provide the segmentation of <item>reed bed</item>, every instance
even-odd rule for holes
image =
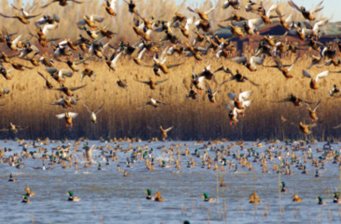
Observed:
[[[301,138],[298,128],[289,122],[297,123],[301,121],[309,122],[308,112],[305,107],[296,108],[289,103],[276,103],[272,102],[283,99],[292,93],[304,99],[316,102],[322,100],[321,107],[317,110],[321,120],[314,130],[314,137],[339,137],[340,132],[331,128],[341,121],[339,112],[341,108],[340,99],[331,99],[327,93],[333,84],[341,85],[341,79],[339,74],[332,74],[323,80],[318,91],[309,90],[309,79],[303,78],[301,71],[308,66],[309,60],[303,57],[294,69],[293,73],[295,77],[287,81],[276,69],[268,68],[260,68],[258,72],[250,73],[245,69],[225,59],[216,60],[213,55],[203,62],[196,62],[192,59],[184,59],[187,62],[159,79],[168,78],[169,80],[152,91],[149,87],[135,81],[136,77],[142,80],[146,80],[154,75],[151,68],[137,66],[129,58],[123,58],[115,72],[110,72],[104,63],[92,62],[87,66],[94,70],[97,75],[94,82],[87,78],[81,81],[80,74],[76,73],[66,82],[66,86],[76,86],[82,84],[88,85],[76,93],[82,99],[77,106],[71,110],[79,114],[72,129],[65,129],[63,121],[55,119],[55,115],[64,111],[60,107],[49,105],[61,94],[56,91],[44,89],[44,80],[37,75],[37,71],[44,72],[43,67],[16,74],[11,81],[1,81],[1,87],[10,87],[13,91],[7,99],[7,105],[1,108],[2,118],[0,122],[1,127],[6,126],[10,121],[28,128],[18,135],[32,138],[49,136],[53,138],[86,136],[90,138],[107,137],[136,137],[147,138],[159,136],[159,125],[176,127],[171,132],[170,136],[174,139],[208,139],[217,138],[240,139],[269,138]],[[241,83],[228,82],[221,90],[218,96],[218,102],[214,104],[209,102],[204,94],[195,101],[186,98],[191,77],[192,69],[199,72],[204,66],[209,64],[215,69],[223,64],[229,67],[233,71],[238,68],[251,79],[262,86],[256,87],[246,83]],[[225,107],[229,101],[226,93],[244,91],[252,90],[252,105],[246,112],[246,116],[240,119],[240,123],[235,127],[228,126],[228,111]],[[81,104],[85,103],[94,110],[104,103],[104,110],[100,113],[97,125],[92,124],[88,113]],[[156,109],[145,105],[149,96],[159,99],[167,104]],[[117,79],[126,79],[128,83],[128,89],[123,89],[116,85]],[[217,79],[219,83],[229,77],[223,73],[217,73]],[[282,124],[280,118],[281,114],[290,121]],[[320,72],[324,68],[314,68],[311,73]],[[56,64],[60,68],[67,68],[66,64]]]

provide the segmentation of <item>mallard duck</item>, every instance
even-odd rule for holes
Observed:
[[[73,125],[73,119],[77,117],[78,115],[78,113],[72,112],[66,112],[64,113],[58,114],[55,116],[59,119],[64,119],[66,124],[66,127],[71,127],[72,129]]]
[[[128,9],[130,13],[136,13],[136,3],[135,5],[134,0],[129,0],[129,3],[128,0],[124,0],[124,2],[128,5]]]
[[[137,57],[132,60],[138,65],[142,65],[142,58],[147,49],[148,48],[142,47],[144,48],[139,51],[141,52],[139,52]]]
[[[72,106],[77,105],[78,99],[79,101],[78,97],[69,97],[65,96],[67,97],[62,96],[62,97],[56,100],[55,102],[51,103],[51,105],[55,105],[60,106],[65,109],[72,108]]]
[[[260,85],[251,80],[240,72],[239,69],[237,69],[235,74],[233,74],[231,70],[223,66],[216,71],[223,71],[231,76],[230,80],[232,81],[233,80],[237,82],[244,83],[244,82],[248,82],[257,87]]]
[[[81,4],[83,3],[82,1],[74,0],[51,0],[50,2],[42,6],[41,8],[46,8],[50,5],[54,3],[58,3],[59,5],[63,7],[68,5],[68,2],[72,2],[77,4]]]
[[[163,142],[164,141],[166,140],[168,136],[168,132],[172,130],[173,128],[173,126],[166,129],[163,129],[162,125],[161,127],[160,125],[160,130]]]
[[[112,16],[116,16],[116,6],[117,0],[110,0],[112,1],[106,0],[104,4],[105,11],[110,15]]]
[[[272,66],[266,66],[269,67],[273,67],[278,69],[286,79],[287,79],[293,78],[293,74],[292,76],[291,72],[294,66],[298,59],[298,57],[297,56],[293,63],[285,65],[284,65],[279,57],[275,57],[273,58],[274,60],[276,65]]]
[[[270,24],[272,23],[272,19],[276,18],[279,16],[275,16],[271,15],[273,11],[275,11],[278,7],[278,5],[276,4],[271,5],[271,7],[267,10],[264,8],[262,0],[260,4],[260,5],[257,10],[257,12],[260,16],[264,24]]]
[[[98,109],[94,111],[90,110],[88,106],[85,104],[82,105],[87,109],[87,110],[90,114],[91,119],[90,119],[92,123],[96,124],[97,122],[97,115],[103,110],[104,104],[103,102],[102,104]]]
[[[249,100],[250,97],[252,92],[250,91],[243,91],[238,95],[232,92],[228,93],[228,97],[231,99],[234,106],[235,107],[239,110],[243,110],[251,105],[251,100]]]
[[[146,199],[148,200],[152,200],[153,199],[152,194],[152,193],[151,189],[146,189]]]
[[[11,172],[9,176],[8,182],[16,182],[16,179],[12,174]]]
[[[299,128],[301,132],[305,135],[309,135],[313,132],[310,130],[314,127],[316,127],[316,123],[312,124],[306,124],[302,122],[299,123]]]
[[[165,103],[161,101],[151,97],[147,102],[146,105],[149,105],[155,108],[157,108],[161,105],[165,105]]]
[[[314,102],[307,101],[300,98],[294,95],[295,94],[290,94],[288,97],[280,101],[277,101],[277,103],[284,103],[289,102],[293,104],[294,106],[298,107],[302,105],[302,103],[308,104],[312,104]]]
[[[231,7],[236,10],[239,10],[240,8],[240,1],[238,0],[225,0],[223,4],[223,9],[229,9],[227,8]]]
[[[120,53],[114,54],[109,58],[111,59],[107,59],[106,63],[108,66],[110,71],[115,71],[117,66],[117,63],[123,52],[118,52]]]
[[[318,81],[322,78],[327,77],[329,75],[329,71],[324,71],[320,73],[314,78],[313,77],[307,70],[303,70],[302,72],[305,78],[306,77],[311,79],[310,84],[310,88],[314,90],[317,90],[318,88]]]
[[[315,14],[323,9],[323,5],[322,7],[323,1],[321,1],[315,8],[310,11],[306,10],[306,8],[302,6],[300,7],[295,4],[292,0],[289,0],[288,3],[289,5],[301,13],[304,18],[310,21],[314,21],[316,17],[316,15]]]
[[[292,198],[292,201],[295,202],[299,203],[302,202],[302,198],[297,194],[294,194]]]
[[[226,83],[230,81],[231,80],[226,80],[224,81],[217,86],[215,90],[212,90],[210,86],[209,85],[208,83],[207,86],[208,84],[208,88],[206,92],[208,97],[209,102],[214,103],[216,102],[216,97],[215,97],[218,92],[219,92],[221,87]]]
[[[25,190],[25,195],[28,197],[34,197],[35,195],[35,191],[34,193],[28,185],[26,185]]]
[[[80,200],[80,198],[79,197],[74,195],[74,192],[70,191],[68,191],[68,201],[77,202],[81,201]]]
[[[82,81],[85,77],[89,77],[93,82],[95,80],[96,74],[94,71],[88,68],[85,68],[81,73],[81,77]]]
[[[32,19],[40,15],[41,14],[31,15],[26,11],[23,8],[19,9],[17,8],[13,5],[11,5],[12,7],[13,8],[20,12],[20,14],[17,14],[13,16],[9,16],[2,13],[0,13],[0,17],[1,16],[5,18],[9,18],[18,19],[21,23],[26,24],[24,25],[30,24],[30,19]]]
[[[128,87],[128,83],[126,79],[118,79],[116,82],[117,85],[121,88],[126,89]]]
[[[334,192],[333,201],[333,203],[341,204],[340,193],[341,192]]]
[[[208,15],[216,8],[214,7],[213,7],[206,11],[200,11],[199,9],[195,9],[195,10],[190,7],[187,7],[187,8],[190,12],[195,13],[199,16],[201,20],[209,22],[207,21],[209,21],[209,17]]]
[[[160,193],[159,191],[155,193],[153,200],[157,202],[164,202],[164,199],[161,195],[161,191]]]
[[[0,131],[5,131],[15,135],[21,130],[23,130],[27,128],[28,127],[22,127],[11,122],[10,122],[7,128],[0,129]]]
[[[260,198],[256,192],[252,192],[254,193],[250,194],[249,199],[249,203],[254,204],[259,204],[260,202]]]
[[[87,86],[86,85],[86,84],[81,86],[75,87],[66,87],[63,83],[60,88],[55,88],[54,90],[60,91],[64,93],[66,96],[70,97],[74,96],[74,95],[73,91],[74,92]]]
[[[316,123],[318,120],[317,110],[320,105],[321,101],[319,101],[314,108],[311,108],[309,104],[305,104],[307,105],[307,107],[309,114],[310,119],[311,117],[312,122]]]
[[[208,195],[209,194],[204,192],[202,195],[204,202],[207,202],[212,203],[216,202],[216,198],[209,197]]]
[[[31,202],[28,196],[27,195],[23,195],[23,198],[21,202],[24,203],[30,203]]]
[[[318,198],[318,205],[324,205],[325,204],[322,197],[320,196],[318,196],[317,200]]]
[[[23,42],[20,41],[22,35],[18,35],[13,41],[8,35],[6,38],[6,43],[9,48],[14,51],[16,51],[22,49],[24,47]]]
[[[54,67],[47,67],[46,70],[51,76],[51,77],[59,83],[62,84],[65,82],[65,78],[67,77],[71,77],[73,76],[73,72],[68,70],[62,69],[60,69],[60,70]]]
[[[228,115],[230,120],[229,125],[230,123],[230,126],[234,125],[236,126],[239,121],[238,119],[238,115],[241,111],[242,113],[242,110],[240,110],[235,107],[231,110],[230,110]]]
[[[48,89],[52,89],[55,87],[53,85],[42,73],[38,72],[38,75],[42,77],[45,81],[45,87]]]
[[[149,78],[149,80],[147,81],[143,81],[136,79],[135,80],[135,81],[148,85],[151,90],[155,90],[158,85],[163,83],[167,81],[169,79],[165,79],[163,80],[157,81],[153,78]]]
[[[287,188],[285,183],[286,182],[282,181],[280,186],[280,190],[282,193],[287,192]]]
[[[10,89],[6,88],[0,88],[0,98],[5,97],[3,96],[7,95],[11,93]]]
[[[232,61],[236,62],[236,63],[244,65],[248,70],[252,72],[257,71],[257,65],[263,65],[265,59],[265,55],[263,54],[260,56],[251,56],[248,60],[248,58],[244,56],[236,57],[232,58]]]

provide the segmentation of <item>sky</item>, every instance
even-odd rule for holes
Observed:
[[[331,21],[341,21],[341,11],[340,13],[341,5],[341,0],[324,0],[324,4],[323,2],[324,7],[323,11],[323,15],[327,16],[330,20]],[[311,9],[318,4],[322,0],[293,0],[296,4],[300,6],[301,5],[305,6],[308,10]],[[187,0],[188,4],[199,4],[197,3],[202,2],[205,0]],[[287,0],[273,0],[276,2],[282,2]],[[177,0],[175,1],[181,2],[184,0]],[[137,3],[140,0],[136,0]],[[216,0],[212,0],[213,3]]]

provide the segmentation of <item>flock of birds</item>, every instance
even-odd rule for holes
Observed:
[[[91,145],[85,138],[72,142],[53,141],[47,139],[43,140],[29,141],[20,140],[15,147],[19,150],[6,147],[0,150],[0,163],[19,169],[27,168],[27,169],[47,171],[65,169],[74,169],[77,173],[82,169],[90,170],[97,166],[97,171],[110,170],[113,163],[117,173],[128,178],[133,171],[144,169],[149,172],[168,170],[176,173],[199,169],[217,172],[217,186],[223,189],[227,187],[223,177],[228,174],[237,175],[247,172],[258,172],[264,174],[274,174],[283,175],[278,187],[278,192],[284,196],[291,192],[293,202],[298,203],[304,200],[299,195],[301,187],[295,186],[288,186],[285,181],[286,177],[294,175],[303,175],[316,179],[320,178],[336,167],[340,168],[341,160],[339,144],[327,143],[323,145],[308,144],[304,141],[295,141],[284,144],[277,142],[263,142],[247,143],[242,141],[236,142],[228,142],[216,141],[208,142],[182,143],[166,145],[162,143],[152,146],[148,143],[138,142],[131,140],[127,145],[126,142],[102,140],[98,145]],[[158,190],[154,195],[152,189],[146,189],[146,199],[161,203],[166,200]],[[32,190],[30,186],[26,185],[22,203],[31,203],[30,199],[36,195]],[[327,197],[334,203],[341,204],[340,192],[335,189],[334,193],[329,192]],[[261,204],[261,198],[256,191],[249,195],[249,204]],[[202,198],[204,202],[217,203],[217,198],[211,197],[204,191]],[[75,195],[73,191],[68,191],[68,201],[80,201],[80,197]],[[20,177],[11,173],[8,182],[20,182]],[[317,197],[319,206],[324,204],[323,195]],[[325,189],[323,194],[327,195]]]
[[[29,32],[30,40],[22,34],[8,33],[1,33],[1,40],[4,44],[0,56],[0,73],[5,80],[10,80],[16,76],[16,72],[22,73],[29,69],[44,67],[45,72],[39,70],[38,75],[45,80],[46,88],[52,91],[58,91],[62,93],[62,97],[52,104],[63,108],[67,111],[56,115],[56,118],[65,120],[66,126],[71,128],[78,113],[70,110],[78,103],[79,98],[74,94],[88,85],[72,86],[66,85],[67,79],[77,73],[81,73],[82,79],[88,77],[94,81],[97,73],[87,65],[89,60],[104,61],[111,73],[116,71],[122,57],[130,58],[133,62],[142,67],[150,67],[155,75],[147,80],[136,79],[136,81],[149,86],[151,90],[164,83],[169,79],[159,77],[169,73],[173,68],[181,66],[184,62],[180,62],[172,64],[168,63],[168,58],[174,55],[181,55],[185,57],[193,57],[198,61],[204,60],[204,56],[210,51],[214,52],[216,58],[225,58],[230,62],[245,67],[251,73],[262,67],[272,67],[282,74],[285,79],[293,79],[292,69],[299,60],[298,51],[310,48],[319,55],[313,56],[310,67],[302,71],[303,76],[310,79],[310,88],[316,91],[319,87],[319,81],[332,73],[328,70],[313,75],[309,70],[314,66],[319,67],[340,66],[341,62],[337,57],[341,48],[341,42],[322,43],[318,40],[323,34],[323,27],[328,24],[328,19],[317,19],[317,13],[323,9],[323,1],[311,10],[298,6],[292,0],[288,1],[289,6],[302,15],[301,21],[294,21],[291,15],[284,15],[277,3],[266,9],[262,2],[258,3],[251,0],[244,6],[237,0],[227,0],[222,7],[226,9],[232,8],[234,12],[220,27],[229,29],[235,37],[241,38],[248,36],[258,35],[262,26],[278,22],[288,32],[282,37],[263,36],[252,56],[243,56],[231,57],[232,53],[236,51],[235,47],[229,39],[220,38],[214,34],[209,16],[217,6],[205,11],[188,7],[189,18],[180,13],[175,13],[172,19],[165,21],[143,15],[137,10],[138,2],[124,0],[132,19],[132,29],[141,40],[134,44],[123,42],[117,47],[111,45],[111,40],[114,39],[115,33],[102,24],[107,17],[98,15],[86,15],[76,24],[81,33],[76,41],[66,37],[55,39],[49,38],[50,31],[59,29],[61,18],[57,15],[30,12],[12,5],[16,15],[0,13],[0,16],[6,19],[15,19],[28,26],[35,18],[36,32]],[[216,69],[206,66],[201,72],[197,73],[193,70],[187,98],[195,100],[201,95],[205,94],[210,102],[215,103],[217,95],[225,84],[232,81],[240,83],[248,82],[255,86],[260,85],[238,70],[233,71],[227,66],[223,65]],[[231,125],[236,125],[247,109],[251,104],[251,91],[247,90],[238,93],[228,93],[231,102],[227,107]],[[320,102],[311,102],[289,93],[289,97],[278,102],[290,102],[295,106],[306,105],[311,119],[310,123],[301,122],[297,125],[303,134],[308,135],[312,133],[312,128],[316,126],[319,119],[317,113]],[[90,8],[92,3],[75,0],[52,0],[38,10],[48,9],[53,4],[58,4],[62,7],[73,7],[69,4],[89,4]],[[117,16],[117,0],[107,1],[103,4],[103,12],[109,17]],[[96,123],[98,114],[102,111],[104,104],[94,111],[84,104],[85,109],[90,113],[92,123]],[[293,35],[305,43],[299,46],[282,40],[285,35]],[[2,131],[8,131],[14,134],[25,128],[11,123]],[[286,65],[283,61],[287,52],[297,55],[296,60]],[[335,84],[331,89],[329,93],[331,97],[341,97],[340,88]],[[163,104],[162,100],[150,98],[146,104],[157,108]],[[167,133],[174,127],[164,128],[160,126],[161,137],[167,139]],[[224,81],[218,84],[216,76],[219,71],[226,74]],[[120,79],[116,84],[122,88],[128,88],[128,81]],[[11,89],[3,88],[0,92],[1,99],[11,93]],[[68,69],[55,67],[55,61],[65,63]],[[252,19],[247,19],[237,14],[245,10]],[[164,37],[159,41],[155,41],[153,36],[156,32]],[[267,66],[263,63],[267,58],[273,61],[274,65]],[[152,64],[148,64],[147,54],[152,55]],[[26,65],[27,60],[32,65]],[[81,71],[80,65],[85,66]],[[341,128],[340,124],[334,128]]]

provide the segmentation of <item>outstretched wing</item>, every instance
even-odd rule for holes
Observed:
[[[297,5],[291,0],[289,0],[288,3],[290,6],[299,11],[301,11],[300,7]]]

